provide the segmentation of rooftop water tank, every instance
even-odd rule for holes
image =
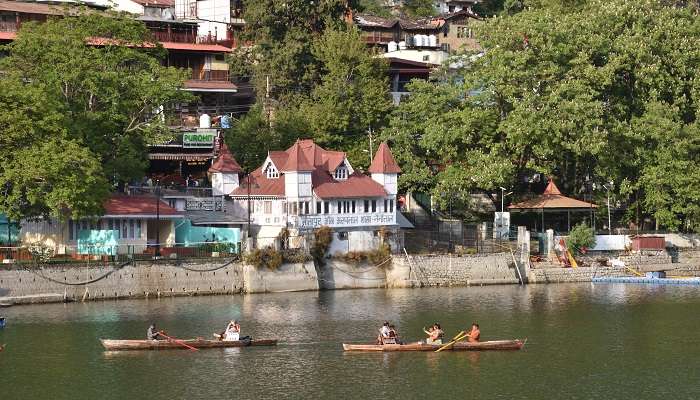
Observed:
[[[419,34],[413,36],[413,45],[416,47],[422,47],[423,45],[423,35]]]
[[[211,128],[211,117],[207,114],[205,113],[201,115],[199,121],[199,127],[202,128]]]
[[[407,48],[407,45],[405,41],[400,41],[398,44],[399,49],[404,50]]]
[[[394,41],[389,41],[388,44],[387,48],[388,52],[393,52],[398,50],[398,46],[400,46]]]
[[[437,47],[437,39],[436,35],[429,35],[428,38],[428,45],[431,47]]]

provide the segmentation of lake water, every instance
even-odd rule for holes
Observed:
[[[699,331],[700,289],[692,287],[597,284],[545,285],[456,288],[339,291],[183,298],[135,301],[114,301],[13,307],[0,310],[8,319],[7,327],[0,331],[0,342],[8,345],[0,355],[0,399],[326,399],[364,398],[437,399],[700,399],[700,348],[697,337]],[[371,342],[384,319],[394,322],[405,339],[421,339],[423,326],[439,321],[450,336],[476,319],[481,325],[482,340],[528,338],[522,351],[470,353],[343,353],[341,342]],[[263,348],[118,352],[104,352],[97,338],[142,338],[151,320],[174,337],[209,337],[232,318],[242,320],[243,333],[262,338],[280,338],[278,347]]]

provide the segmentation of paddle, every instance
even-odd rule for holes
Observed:
[[[457,336],[454,337],[452,341],[444,345],[434,352],[439,352],[443,350],[457,342],[462,340],[468,337],[470,335],[461,331]]]
[[[183,346],[194,351],[197,351],[198,349],[189,345],[188,345],[183,341],[179,339],[173,338],[168,336],[161,331],[159,334],[170,340],[182,345]]]

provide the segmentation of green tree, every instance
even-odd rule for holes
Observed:
[[[318,61],[321,81],[303,102],[300,111],[307,117],[312,137],[321,145],[331,149],[344,149],[359,168],[369,166],[369,137],[368,132],[384,125],[386,118],[392,107],[386,74],[387,64],[383,58],[377,56],[368,50],[356,27],[345,30],[329,30],[313,47],[313,54]]]
[[[596,243],[595,233],[592,227],[586,224],[578,224],[572,228],[566,241],[568,248],[578,254],[582,254],[587,249],[595,247]]]
[[[0,78],[0,121],[4,122],[1,136],[2,152],[0,156],[0,210],[14,219],[43,215],[63,217],[93,215],[98,213],[113,184],[117,184],[141,177],[146,165],[146,144],[162,140],[167,133],[162,112],[172,103],[190,99],[189,95],[180,89],[185,79],[185,72],[161,66],[160,59],[165,53],[161,46],[154,47],[149,34],[142,22],[127,17],[87,14],[78,16],[54,19],[42,24],[24,23],[15,41],[5,48],[10,54],[0,62],[0,70],[5,71]]]
[[[499,186],[527,189],[526,181],[534,172],[554,176],[563,191],[575,196],[587,193],[590,182],[616,181],[617,196],[632,212],[630,218],[640,222],[647,214],[667,228],[698,227],[697,202],[700,188],[690,182],[695,176],[691,166],[696,164],[698,91],[697,76],[700,65],[700,21],[694,9],[653,0],[591,0],[587,1],[544,0],[526,2],[530,7],[512,15],[489,19],[478,34],[486,51],[482,56],[465,55],[459,62],[463,65],[451,79],[438,74],[432,82],[412,85],[413,94],[398,107],[382,136],[390,140],[405,173],[399,183],[403,189],[425,190],[428,185],[436,194],[458,188],[463,191],[492,190]],[[422,179],[429,170],[433,180]]]

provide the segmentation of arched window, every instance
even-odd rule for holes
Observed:
[[[348,178],[348,171],[346,166],[342,165],[335,170],[334,178],[338,180],[344,180]]]
[[[277,178],[279,177],[279,173],[278,171],[273,164],[270,164],[267,169],[266,171],[266,175],[268,179],[272,179]]]

